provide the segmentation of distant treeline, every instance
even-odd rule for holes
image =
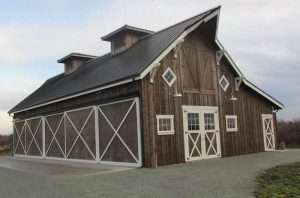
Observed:
[[[287,146],[288,147],[300,147],[300,119],[296,119],[298,120],[288,121],[278,120],[278,138],[279,142],[284,142]]]
[[[11,135],[0,135],[0,146],[12,146],[13,140],[13,136]]]
[[[13,135],[0,135],[0,155],[10,155],[12,153],[13,141]]]

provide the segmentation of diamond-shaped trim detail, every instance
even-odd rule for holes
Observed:
[[[171,68],[168,67],[165,72],[164,72],[162,76],[165,81],[168,85],[170,87],[172,86],[176,79],[176,75],[175,74],[171,69]]]
[[[219,83],[221,87],[223,90],[224,91],[226,92],[230,84],[226,77],[223,75],[220,80]]]

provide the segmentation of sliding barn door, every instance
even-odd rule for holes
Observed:
[[[95,130],[95,113],[93,107],[89,107],[82,109],[71,111],[65,113],[66,135],[66,157],[70,159],[75,159],[96,160],[96,153]]]
[[[34,118],[26,120],[19,121],[15,121],[13,125],[14,129],[14,153],[20,155],[40,156],[40,158],[43,154],[43,144],[42,119],[43,118],[39,117],[38,118]]]
[[[45,143],[46,157],[55,158],[75,159],[82,160],[95,160],[96,158],[95,125],[95,113],[93,107],[86,107],[88,108],[77,109],[70,111],[53,115],[47,116],[45,120]]]
[[[26,153],[27,155],[36,156],[42,156],[43,154],[43,144],[42,119],[40,116],[39,118],[35,118],[31,119],[25,121],[26,135]]]
[[[55,159],[74,160],[85,160],[103,163],[126,165],[141,166],[141,148],[139,102],[138,98],[134,98],[106,104],[81,108],[42,117],[28,119],[23,121],[14,121],[14,153],[19,155],[43,157]]]
[[[61,158],[65,158],[66,154],[65,153],[65,140],[64,113],[60,113],[58,114],[50,115],[45,118],[45,153],[46,157]]]
[[[124,164],[132,164],[141,165],[140,130],[139,122],[138,99],[132,99],[108,104],[101,105],[98,107],[99,113],[99,134],[100,156],[100,160],[104,162],[110,162]]]
[[[25,121],[14,121],[13,125],[14,129],[14,153],[20,155],[25,155],[26,153],[26,134]]]

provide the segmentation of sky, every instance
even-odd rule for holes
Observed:
[[[91,0],[87,1],[75,0],[28,0],[24,1],[16,0],[1,0],[0,17],[0,134],[12,134],[12,120],[6,112],[36,89],[47,79],[63,71],[63,65],[55,61],[71,52],[77,52],[95,55],[101,55],[109,51],[109,43],[101,41],[100,37],[125,24],[131,25],[156,31],[209,9],[218,5],[222,5],[218,37],[248,79],[285,104],[285,108],[277,114],[280,119],[295,119],[300,117],[300,80],[299,76],[300,72],[300,19],[300,0],[230,0],[225,1],[217,0],[129,0]]]

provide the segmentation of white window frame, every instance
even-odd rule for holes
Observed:
[[[224,90],[222,91],[225,91],[225,93],[230,85],[229,81],[228,80],[225,75],[222,75],[221,80],[220,78],[219,83],[220,87]],[[224,79],[227,83],[228,84],[224,87],[223,87],[221,82],[223,81]]]
[[[170,67],[168,67],[162,75],[162,77],[164,80],[168,85],[170,88],[172,86],[177,78],[175,73],[174,73]],[[165,74],[168,72],[172,72],[171,73],[174,77],[170,82],[165,78]]]
[[[174,115],[156,115],[157,121],[157,131],[158,135],[171,135],[175,134],[174,123]],[[170,119],[171,129],[170,131],[160,131],[159,122],[160,119]]]
[[[226,124],[226,131],[229,132],[237,132],[238,130],[237,115],[227,115],[225,116]],[[235,127],[233,128],[229,128],[228,123],[228,119],[234,119],[235,123]]]

